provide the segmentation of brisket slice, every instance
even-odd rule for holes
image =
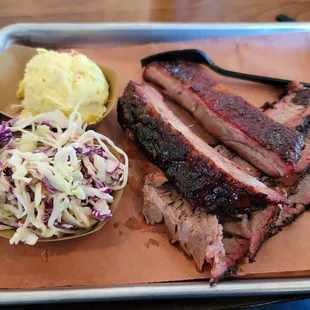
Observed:
[[[234,231],[231,226],[228,233],[224,230],[225,235],[223,238],[223,227],[219,224],[216,216],[206,214],[204,211],[197,209],[194,212],[187,202],[180,197],[168,182],[164,174],[160,172],[150,174],[146,178],[143,193],[144,203],[142,212],[148,224],[153,224],[164,222],[168,230],[171,237],[171,243],[178,243],[185,253],[193,258],[200,272],[203,266],[206,261],[212,265],[210,282],[212,286],[222,278],[236,274],[238,265],[247,253],[250,246],[250,240],[241,235],[244,233],[240,231]]]
[[[295,167],[296,173],[300,173],[306,169],[310,163],[310,130],[308,130],[304,138],[304,142],[305,146],[303,150],[301,152],[301,157],[297,164],[296,169]]]
[[[278,101],[268,105],[268,109],[265,109],[265,114],[274,120],[289,127],[298,129],[300,132],[305,133],[308,128],[310,120],[310,88],[307,88],[300,84],[296,83],[291,83],[287,92],[287,94]]]
[[[267,240],[274,229],[275,225],[275,221],[276,221],[279,215],[280,209],[275,205],[269,205],[266,209],[259,212],[255,212],[251,217],[250,221],[251,231],[251,243],[249,251],[249,262],[254,262],[257,254],[263,243]]]
[[[221,216],[219,219],[220,225],[221,223],[223,227],[224,235],[231,235],[248,240],[248,246],[247,250],[250,262],[254,262],[256,256],[264,241],[268,239],[275,226],[275,222],[279,213],[279,208],[275,205],[269,205],[266,209],[256,212],[252,213],[250,216],[246,215],[242,215],[238,217],[225,218]]]
[[[248,252],[251,244],[251,238],[250,223],[246,215],[238,215],[238,217],[226,216],[218,216],[219,223],[223,225],[223,235],[224,237],[222,241],[224,245],[225,253],[225,257],[221,260],[226,264],[214,264],[213,267],[214,272],[211,281],[211,285],[216,283],[224,277],[235,275],[237,272],[239,263],[244,259]]]
[[[180,246],[189,256],[193,258],[199,270],[201,271],[205,262],[218,266],[224,265],[225,250],[222,241],[223,236],[222,231],[222,226],[219,224],[216,216],[206,214],[203,210],[199,209],[193,211],[189,204],[179,196],[171,186],[163,173],[160,172],[151,174],[146,177],[145,184],[143,188],[143,193],[144,203],[142,211],[147,223],[154,224],[164,221],[171,237],[171,242],[174,243],[178,242]],[[211,276],[220,277],[221,275],[214,274],[215,270],[212,267]]]
[[[250,216],[242,215],[238,218],[238,217],[227,219],[225,223],[220,219],[219,221],[223,226],[224,233],[233,233],[250,240],[250,244],[248,256],[250,262],[254,262],[257,254],[260,248],[265,241],[272,236],[275,235],[285,227],[290,224],[306,210],[309,208],[310,204],[310,167],[301,174],[295,182],[294,187],[290,186],[288,199],[291,203],[282,207],[281,209],[274,205],[269,205],[266,209],[252,213]]]
[[[236,274],[238,269],[238,264],[243,260],[247,253],[250,245],[250,239],[240,238],[239,236],[235,236],[225,236],[222,241],[224,246],[225,252],[225,256],[220,264],[214,263],[212,270],[213,272],[210,282],[211,285],[217,284],[222,278],[232,276]]]
[[[249,217],[246,215],[239,215],[235,216],[218,216],[219,223],[223,226],[223,229],[225,236],[236,236],[240,238],[251,239],[251,232],[252,234],[251,227]]]
[[[310,130],[308,130],[310,122],[310,88],[307,88],[297,83],[291,83],[288,90],[286,95],[277,102],[267,105],[267,109],[265,109],[265,114],[272,118],[274,120],[289,127],[294,128],[301,132],[305,136],[304,141],[305,147],[301,152],[300,157],[294,172],[299,173],[306,169],[310,163]]]
[[[139,85],[130,81],[123,95],[119,100],[117,110],[119,123],[128,136],[134,140],[147,159],[164,171],[169,181],[189,204],[196,208],[201,208],[210,213],[238,213],[251,212],[265,207],[269,202],[282,203],[288,203],[282,195],[246,173],[235,164],[220,154],[193,133],[170,111],[163,101],[161,95],[152,87],[145,85]]]
[[[144,78],[161,86],[165,89],[164,93],[179,103],[195,117],[209,133],[218,138],[226,145],[235,151],[255,166],[270,176],[277,177],[292,174],[299,158],[299,154],[303,146],[302,135],[295,130],[276,122],[267,116],[259,109],[251,105],[239,96],[230,92],[208,76],[207,72],[201,65],[182,61],[176,62],[155,62],[148,65],[144,72]]]
[[[289,205],[285,205],[280,212],[279,216],[276,222],[273,230],[270,235],[272,236],[276,234],[280,231],[286,226],[294,222],[296,218],[300,216],[305,210],[309,208],[310,202],[310,167],[308,167],[300,176],[295,185],[290,192],[289,198],[291,202]]]
[[[245,214],[243,215],[239,214],[239,215],[230,216],[224,215],[225,216],[220,216],[219,221],[223,226],[224,234],[246,239],[248,246],[247,250],[250,262],[254,262],[256,256],[258,252],[265,240],[267,240],[274,229],[276,220],[277,220],[280,210],[278,206],[273,204],[274,205],[268,205],[266,209],[258,211],[253,213],[249,216]],[[238,156],[230,158],[234,154],[223,146],[214,147],[223,154],[223,156],[233,159],[238,159]],[[251,170],[247,162],[239,158],[241,162],[238,160],[242,165],[243,169]],[[244,240],[242,244],[247,244]],[[242,247],[240,250],[240,255],[242,252]],[[240,259],[243,257],[239,257],[239,261]],[[287,207],[285,205],[283,208]]]

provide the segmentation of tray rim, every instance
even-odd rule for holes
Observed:
[[[295,278],[284,278],[278,279],[274,278],[262,279],[232,279],[224,281],[214,287],[210,287],[208,282],[189,281],[181,282],[155,283],[106,287],[86,288],[79,287],[75,288],[70,287],[35,289],[0,289],[0,305],[17,304],[28,304],[58,302],[97,301],[159,299],[186,298],[209,298],[220,297],[277,295],[292,294],[303,294],[310,293],[310,277],[299,277]],[[159,22],[155,23],[41,23],[21,23],[9,25],[0,30],[0,51],[14,43],[13,38],[23,38],[29,31],[42,32],[47,31],[60,33],[64,31],[72,35],[81,36],[83,32],[92,31],[98,32],[107,31],[125,31],[133,33],[139,31],[146,31],[151,30],[156,32],[171,31],[181,32],[185,29],[192,31],[204,30],[209,31],[227,31],[233,33],[238,30],[242,34],[245,29],[249,32],[243,35],[272,34],[298,32],[310,32],[310,22],[296,23],[166,23]]]
[[[202,31],[215,31],[214,37],[218,37],[217,34],[221,33],[220,37],[224,37],[222,32],[227,31],[231,33],[240,32],[238,36],[251,35],[273,34],[310,31],[310,22],[291,23],[287,22],[279,23],[272,22],[264,23],[251,22],[227,23],[176,23],[154,22],[132,23],[128,22],[118,23],[62,23],[19,23],[8,25],[0,29],[0,51],[5,49],[13,42],[13,38],[16,39],[28,37],[32,37],[29,32],[36,36],[48,33],[54,35],[58,35],[65,32],[69,35],[73,35],[78,38],[82,38],[86,33],[91,31],[91,35],[103,34],[107,36],[109,32],[119,36],[120,32],[126,32],[126,38],[130,39],[130,35],[137,34],[141,35],[143,33],[144,37],[155,37],[155,42],[159,42],[164,39],[162,36],[163,32],[170,31],[170,36],[177,33],[186,40],[189,40],[191,35],[196,34]],[[184,30],[189,31],[188,35]],[[202,38],[203,34],[198,36]],[[65,39],[62,43],[66,43]],[[110,35],[109,39],[113,38]]]
[[[293,279],[288,278],[276,279],[245,280],[239,279],[233,279],[225,281],[214,287],[210,287],[208,282],[176,282],[149,284],[141,284],[131,285],[89,288],[75,288],[67,287],[46,289],[8,290],[0,290],[0,305],[9,305],[62,302],[61,303],[92,301],[113,301],[136,300],[161,299],[170,299],[177,298],[181,299],[194,298],[238,297],[243,296],[266,296],[292,294],[301,295],[310,293],[310,278]]]

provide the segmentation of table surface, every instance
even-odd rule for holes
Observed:
[[[164,22],[264,22],[275,21],[275,16],[282,13],[288,15],[298,21],[310,21],[310,0],[296,0],[292,1],[286,0],[102,0],[0,0],[0,27],[10,24],[20,22],[130,22],[147,22],[151,21]]]

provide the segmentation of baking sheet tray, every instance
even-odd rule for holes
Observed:
[[[164,42],[225,37],[288,33],[304,31],[310,32],[310,23],[289,24],[19,24],[6,27],[0,31],[0,51],[15,43],[31,46],[39,45],[50,48],[80,47],[84,44],[102,44],[103,42],[109,46],[118,46],[128,44],[143,44],[153,42]],[[299,279],[245,280],[228,280],[223,282],[215,288],[210,288],[208,282],[190,282],[144,285],[135,285],[118,287],[65,289],[41,290],[0,290],[0,304],[26,303],[59,301],[108,300],[160,298],[183,298],[257,295],[292,294],[302,294],[310,292],[310,279],[306,278]]]

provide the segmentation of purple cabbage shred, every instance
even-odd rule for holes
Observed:
[[[4,223],[0,221],[0,225],[3,225],[14,228],[18,228],[19,227],[18,223],[12,223],[10,224]]]
[[[100,214],[100,212],[95,208],[93,208],[91,212],[91,214],[95,217],[100,221],[102,221],[112,217],[112,214]]]
[[[54,225],[57,228],[71,229],[74,230],[80,229],[79,228],[73,225],[69,224],[56,221],[55,220]]]
[[[99,189],[103,188],[104,187],[102,183],[98,181],[95,182],[95,187]]]
[[[45,187],[49,193],[54,194],[57,190],[49,183],[48,179],[44,176],[42,177],[42,181]]]
[[[49,219],[52,213],[53,209],[53,199],[50,200],[45,202],[45,212],[43,218],[43,222],[46,226],[47,224]]]
[[[45,153],[51,149],[53,147],[51,146],[44,148],[40,148],[33,151],[33,153]]]
[[[0,144],[7,147],[11,146],[15,138],[10,128],[8,128],[8,123],[4,121],[3,121],[0,127]]]
[[[79,156],[89,156],[95,154],[96,154],[103,158],[107,160],[108,158],[104,153],[102,149],[99,146],[98,148],[86,145],[86,149],[84,149],[80,147],[75,147],[76,154]]]
[[[44,125],[48,126],[51,131],[53,128],[53,126],[48,122],[43,120],[38,124],[40,125]]]
[[[108,187],[109,188],[106,188],[104,192],[108,194],[110,194],[113,190],[112,189]]]

